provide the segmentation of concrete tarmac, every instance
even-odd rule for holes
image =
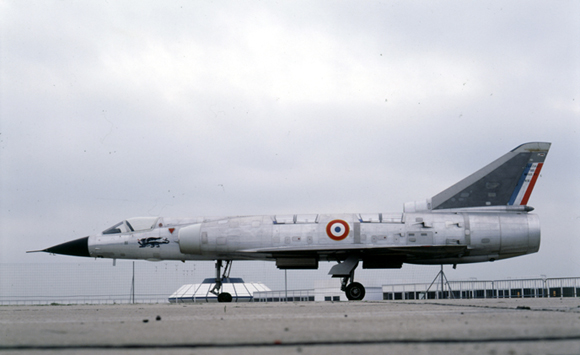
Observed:
[[[274,352],[282,354],[450,354],[580,354],[580,298],[545,299],[443,300],[360,302],[249,303],[96,305],[0,306],[0,354],[93,354],[105,352],[109,354],[268,354]]]

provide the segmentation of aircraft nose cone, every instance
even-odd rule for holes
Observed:
[[[67,242],[53,246],[43,250],[44,251],[50,253],[66,255],[90,257],[88,246],[88,237],[85,237]]]

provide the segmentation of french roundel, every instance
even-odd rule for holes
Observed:
[[[334,220],[329,222],[326,228],[327,236],[334,240],[339,241],[345,239],[348,235],[350,231],[350,227],[349,227],[348,223],[342,220]]]

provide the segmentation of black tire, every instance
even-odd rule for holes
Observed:
[[[218,294],[218,298],[217,296],[218,302],[232,302],[232,297],[230,293],[225,292]]]
[[[363,285],[357,282],[353,282],[348,285],[345,292],[346,296],[349,300],[361,300],[364,298],[365,294],[365,289]]]

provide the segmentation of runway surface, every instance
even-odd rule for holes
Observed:
[[[440,354],[458,353],[471,354],[580,354],[580,299],[546,299],[448,300],[363,302],[248,303],[99,305],[0,306],[0,354],[7,354],[100,353],[115,354],[270,354],[274,351],[280,354]]]

